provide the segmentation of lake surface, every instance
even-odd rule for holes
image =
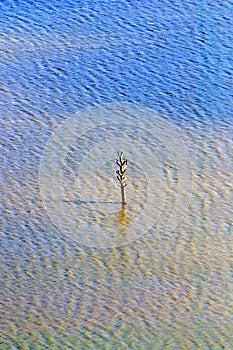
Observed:
[[[232,4],[227,1],[125,1],[29,1],[8,1],[0,3],[0,72],[2,196],[1,205],[1,326],[0,349],[7,349],[191,349],[233,349],[232,287],[233,257],[233,160],[232,27]],[[115,173],[115,159],[118,150],[123,150],[129,162],[127,173],[127,207],[122,209]]]

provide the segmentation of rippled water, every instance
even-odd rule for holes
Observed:
[[[229,2],[213,1],[156,2],[144,1],[53,1],[49,3],[42,1],[5,1],[1,3],[1,26],[0,49],[2,169],[1,274],[1,349],[232,349],[233,339],[232,315],[233,207],[232,175],[233,171],[232,136],[232,9]],[[114,177],[114,154],[122,144],[129,160],[127,193],[129,201],[126,212],[122,212]],[[62,133],[54,154],[44,151],[47,141],[56,140],[60,124],[64,126],[70,120],[75,125],[69,135]],[[110,116],[107,126],[99,125],[106,107]],[[184,146],[174,142],[174,130],[184,141]],[[41,165],[52,154],[55,168],[48,162]],[[173,228],[171,218],[183,220]],[[128,116],[135,124],[121,121]],[[65,153],[64,159],[59,164],[59,155]],[[69,226],[74,217],[78,225]],[[184,158],[178,155],[186,150]]]

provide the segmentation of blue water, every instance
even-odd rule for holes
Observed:
[[[3,1],[1,5],[1,31],[2,35],[1,56],[1,83],[10,90],[11,101],[10,106],[3,103],[3,113],[13,109],[36,109],[61,116],[73,113],[94,103],[117,101],[135,102],[150,107],[173,118],[192,118],[231,121],[232,106],[232,8],[229,2],[213,1],[206,2],[183,1],[110,1],[53,1],[49,3],[41,1]]]
[[[232,269],[232,248],[223,249],[216,234],[216,241],[206,242],[203,232],[213,233],[217,226],[222,232],[232,226],[230,194],[232,188],[230,154],[232,138],[233,102],[233,63],[232,54],[233,32],[233,8],[230,1],[212,0],[157,1],[149,0],[85,0],[29,1],[5,0],[0,3],[0,116],[1,121],[3,200],[2,248],[4,319],[2,349],[63,349],[230,349],[232,329],[229,320],[233,314],[224,311],[225,298],[232,301],[227,291],[228,274]],[[182,258],[182,248],[175,253],[171,250],[179,244],[179,237],[171,244],[162,241],[160,250],[149,241],[130,247],[128,251],[96,252],[67,241],[53,227],[41,204],[38,181],[38,169],[44,146],[51,134],[60,123],[77,112],[93,105],[107,102],[129,102],[154,109],[159,115],[166,115],[170,122],[182,129],[191,149],[197,147],[193,154],[195,186],[194,204],[189,217],[190,231],[195,238],[191,249],[187,243],[186,227],[181,230],[184,235],[184,262]],[[211,205],[215,189],[227,218],[218,218]],[[175,276],[182,287],[169,299]],[[149,308],[157,302],[169,307],[160,313]],[[185,304],[188,286],[193,286],[195,297]],[[103,306],[112,304],[115,311],[113,321]],[[95,315],[105,315],[110,320],[103,325]],[[212,244],[213,258],[209,264],[206,252]],[[139,308],[130,307],[133,292]],[[189,339],[186,324],[192,328],[193,339]],[[188,284],[183,278],[190,263]],[[80,324],[69,310],[77,310]],[[135,269],[136,255],[142,260]],[[81,297],[86,311],[79,309]],[[200,257],[201,273],[195,257]],[[133,315],[138,310],[139,319],[134,320]],[[85,324],[91,318],[90,323],[80,330],[79,326]],[[117,299],[118,288],[121,295],[121,301]],[[143,259],[137,249],[145,252]],[[93,303],[95,307],[92,315],[90,310]],[[173,252],[176,257],[173,270]],[[220,269],[215,275],[215,265]],[[141,324],[136,329],[134,321]],[[173,306],[176,299],[180,306]],[[117,344],[117,333],[121,339]],[[213,222],[216,217],[220,224]]]

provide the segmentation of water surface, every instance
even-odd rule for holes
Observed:
[[[2,169],[1,276],[1,349],[232,349],[232,260],[233,256],[232,227],[232,176],[233,170],[232,147],[232,9],[229,2],[213,1],[174,1],[95,1],[77,2],[72,0],[47,2],[42,1],[5,1],[1,3],[1,28],[0,49]],[[117,244],[103,248],[81,244],[79,237],[63,233],[52,222],[42,200],[39,185],[39,168],[45,145],[59,124],[94,105],[101,106],[106,103],[129,103],[145,108],[152,108],[159,117],[168,120],[171,126],[179,129],[191,156],[192,168],[192,199],[186,214],[181,206],[176,215],[185,217],[175,230],[166,230],[165,215],[159,229],[151,229],[122,245],[120,237]],[[141,201],[139,194],[146,199],[146,181],[135,156],[155,156],[151,166],[155,168],[155,176],[161,185],[154,200],[146,210],[156,217],[162,209],[155,203],[165,188],[167,198],[162,210],[167,214],[176,202],[179,177],[172,152],[167,152],[158,135],[154,135],[155,148],[148,133],[132,133],[128,130],[129,137],[126,146],[134,136],[135,148],[131,146],[129,154],[139,177],[129,182],[129,198]],[[96,178],[96,184],[82,178],[85,196],[78,198],[76,176],[81,159],[90,157],[86,147],[91,146],[94,156],[99,154],[95,148],[96,140],[104,145],[104,137],[99,128],[97,133],[91,133],[70,146],[63,167],[63,183],[66,200],[77,210],[76,200],[89,201],[93,189],[103,196],[103,201],[115,202],[116,186],[112,192],[114,166],[110,158]],[[103,204],[99,203],[96,209],[91,203],[92,216],[85,220],[90,211],[82,204],[82,221],[88,225],[96,216],[96,226],[100,226]],[[114,203],[107,212],[115,215],[114,224],[125,228],[128,213],[122,216],[118,204]],[[141,115],[142,124],[153,126],[157,119],[151,120],[145,115]],[[107,134],[115,137],[117,130],[113,128]],[[110,121],[118,123],[117,113]],[[135,150],[140,144],[141,153]],[[94,123],[98,125],[98,114]]]

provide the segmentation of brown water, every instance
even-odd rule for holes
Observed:
[[[177,129],[163,117],[159,117],[153,110],[130,103],[111,103],[89,108],[85,111],[67,119],[53,134],[46,145],[40,166],[40,191],[47,211],[52,221],[64,235],[88,246],[101,247],[120,246],[131,242],[141,237],[155,225],[157,230],[173,231],[181,220],[191,200],[192,188],[192,171],[190,155],[187,147],[184,143],[181,130]],[[127,196],[128,200],[127,208],[122,212],[120,193],[116,179],[116,165],[114,160],[119,149],[124,149],[129,160]]]
[[[147,156],[156,144],[146,142],[146,152],[142,146],[144,141],[139,137],[138,142],[140,152],[136,150],[132,170],[128,169],[129,194],[129,205],[124,213],[118,200],[114,201],[119,189],[115,187],[109,198],[108,181],[110,187],[114,186],[114,162],[104,160],[99,173],[98,153],[93,145],[93,171],[83,173],[80,181],[80,167],[76,168],[76,163],[88,169],[85,158],[78,162],[76,150],[85,153],[84,140],[78,140],[66,154],[66,162],[62,162],[63,195],[78,218],[79,225],[74,232],[56,229],[48,217],[56,208],[61,198],[54,198],[52,206],[44,205],[38,194],[38,183],[32,173],[28,172],[16,179],[15,175],[7,178],[3,199],[11,229],[3,238],[3,251],[7,253],[2,261],[2,332],[3,349],[190,349],[232,349],[232,264],[233,252],[232,229],[232,129],[223,127],[217,130],[213,126],[206,129],[195,126],[190,133],[188,127],[180,131],[191,156],[192,172],[192,189],[190,205],[176,206],[180,164],[174,161],[173,154],[162,149],[163,134],[158,135],[156,143],[161,152],[154,153],[155,164],[158,169],[152,176],[163,184],[159,190],[149,184],[148,175],[144,164],[140,167],[143,153]],[[167,213],[174,210],[182,220],[173,232],[167,222]],[[148,226],[133,219],[143,211],[150,220]],[[81,244],[86,229],[89,236],[87,243],[94,237],[91,246]],[[106,231],[111,227],[111,240],[106,240],[107,235],[101,235],[101,228]],[[100,193],[109,204],[95,203]],[[134,151],[132,146],[127,153],[128,160],[133,159]],[[14,228],[14,220],[21,225],[21,232]],[[138,205],[143,199],[146,203],[137,212]],[[80,188],[85,190],[79,199],[77,195]],[[48,195],[51,195],[52,181],[48,185]],[[150,200],[146,202],[150,188],[152,192]],[[127,113],[132,115],[135,111],[133,106]],[[61,219],[71,215],[66,210]],[[89,176],[94,176],[96,181],[89,182]],[[156,116],[158,124],[164,118]],[[161,188],[167,192],[164,200]],[[92,157],[87,153],[86,159],[91,161]],[[17,213],[12,212],[17,202]],[[95,234],[91,235],[90,223]],[[89,208],[86,202],[90,194]],[[164,205],[159,208],[160,199]],[[114,135],[114,127],[109,133]],[[7,229],[7,221],[2,223]],[[139,233],[134,235],[134,229]]]
[[[217,0],[158,1],[56,0],[0,1],[0,101],[2,188],[1,206],[0,267],[0,350],[86,349],[233,350],[232,287],[233,242],[232,175],[233,171],[232,86],[232,17],[230,2]],[[121,211],[120,194],[115,177],[115,158],[118,150],[123,150],[128,159],[127,209]]]

